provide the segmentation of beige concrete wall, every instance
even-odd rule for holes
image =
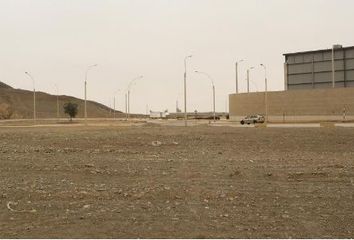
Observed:
[[[322,89],[300,90],[279,91],[275,92],[268,92],[268,111],[269,121],[322,121],[343,120],[343,109],[346,108],[346,120],[354,120],[354,88],[336,88],[334,89]],[[253,93],[229,94],[229,106],[230,118],[233,120],[238,120],[246,115],[258,113],[265,114],[265,92],[259,92],[257,93]]]

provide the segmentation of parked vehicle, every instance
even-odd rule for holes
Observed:
[[[239,122],[243,125],[245,124],[249,124],[248,125],[252,123],[254,123],[252,124],[259,123],[264,123],[265,119],[263,115],[257,114],[255,115],[251,115],[247,116]]]

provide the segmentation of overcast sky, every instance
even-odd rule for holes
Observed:
[[[85,73],[88,65],[99,64],[96,68],[91,69],[88,74],[88,98],[108,105],[112,104],[114,92],[120,89],[117,95],[117,108],[124,111],[124,94],[131,79],[141,75],[145,76],[131,88],[131,112],[145,113],[146,106],[155,111],[167,109],[171,112],[175,111],[176,99],[183,110],[183,87],[184,57],[193,54],[192,58],[188,60],[187,86],[188,90],[188,111],[210,111],[212,107],[212,90],[210,81],[203,75],[195,74],[194,70],[207,72],[215,81],[216,91],[216,111],[224,111],[229,94],[235,92],[235,60],[244,59],[239,68],[240,92],[246,92],[246,68],[256,66],[251,72],[251,91],[264,91],[263,69],[258,65],[263,62],[268,68],[269,90],[284,90],[283,53],[328,48],[337,43],[346,46],[354,46],[354,1],[350,0],[210,0],[0,0],[0,80],[17,88],[32,90],[32,83],[23,72],[28,71],[35,77],[37,90],[52,93],[56,92],[54,84],[58,85],[61,94],[83,98]]]

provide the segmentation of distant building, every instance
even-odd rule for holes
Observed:
[[[334,45],[332,49],[317,50],[284,54],[285,58],[284,71],[285,81],[285,90],[302,89],[315,89],[332,88],[333,84],[333,69],[334,71],[334,85],[336,88],[341,87],[354,87],[354,46],[348,47],[343,47],[340,45]],[[332,58],[334,65],[334,70],[332,67]]]
[[[167,110],[163,112],[160,112],[150,111],[150,118],[153,119],[161,119],[166,118],[170,115],[169,114]]]
[[[340,45],[334,45],[331,49],[308,51],[284,54],[285,58],[284,69],[284,85],[285,91],[275,91],[248,93],[235,93],[229,95],[229,107],[230,119],[238,121],[247,115],[260,114],[267,115],[269,122],[291,122],[334,121],[354,121],[354,46],[350,47],[343,47]],[[273,80],[268,78],[268,82]]]

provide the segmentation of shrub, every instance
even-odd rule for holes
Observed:
[[[0,106],[0,119],[10,119],[13,114],[13,111],[10,105],[5,103],[1,103]]]
[[[73,117],[74,119],[76,115],[77,115],[78,111],[78,105],[75,103],[68,102],[70,103],[65,103],[64,106],[64,110],[65,114],[68,114],[70,118],[70,120],[71,122]]]

